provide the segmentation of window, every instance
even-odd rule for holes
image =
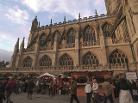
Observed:
[[[128,64],[128,60],[126,55],[121,51],[117,49],[113,51],[109,57],[109,61],[112,66],[121,65],[119,66],[126,65]]]
[[[67,47],[69,47],[70,48],[76,46],[74,45],[75,43],[75,30],[74,29],[70,29],[68,33],[67,34]]]
[[[66,66],[73,65],[73,61],[71,57],[67,54],[64,54],[64,55],[60,57],[59,61],[59,65],[62,66]]]
[[[29,56],[25,58],[23,62],[23,67],[32,67],[32,60]]]
[[[40,59],[39,64],[41,66],[51,66],[52,64],[52,60],[46,55],[45,55]]]
[[[97,57],[96,59],[96,55],[95,57],[91,52],[89,52],[83,56],[82,59],[82,64],[84,65],[88,65],[92,66],[93,65],[98,66],[99,63]]]
[[[38,41],[40,41],[40,45],[43,46],[44,46],[44,45],[46,42],[46,35],[44,33],[40,36],[40,40]]]
[[[105,23],[102,28],[104,35],[104,37],[111,37],[111,34],[113,27],[111,24]]]
[[[87,26],[84,31],[83,40],[83,42],[84,46],[88,46],[95,45],[96,41],[96,38],[95,31],[90,28],[90,26]]]

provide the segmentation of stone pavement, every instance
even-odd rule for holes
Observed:
[[[27,95],[25,94],[15,95],[15,93],[12,97],[13,103],[69,103],[69,101],[70,97],[67,95],[63,96],[65,95],[59,95],[51,97],[47,95],[39,95],[35,94],[33,95],[33,99],[32,100],[28,100],[27,97]],[[85,101],[85,97],[79,97],[80,103],[87,103]],[[134,102],[134,103],[138,103],[138,102]],[[75,101],[74,103],[76,103]]]

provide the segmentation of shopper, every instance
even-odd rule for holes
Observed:
[[[74,100],[78,103],[80,103],[77,96],[77,82],[75,77],[72,77],[71,88],[71,94],[70,103],[73,103],[73,99]]]
[[[87,100],[86,98],[86,103],[91,103],[91,98],[92,88],[89,80],[88,80],[85,86],[85,90],[86,96]]]

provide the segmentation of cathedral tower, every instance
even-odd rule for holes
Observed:
[[[34,38],[36,33],[36,31],[38,31],[39,24],[37,19],[37,15],[32,22],[32,24],[29,36],[28,44],[30,44]]]
[[[121,5],[122,5],[122,1],[124,0],[105,0],[105,4],[107,12],[107,15],[115,15],[118,11]]]

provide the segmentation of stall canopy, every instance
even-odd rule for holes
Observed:
[[[55,78],[55,76],[49,73],[45,73],[41,75],[37,78],[47,77],[45,76]]]

